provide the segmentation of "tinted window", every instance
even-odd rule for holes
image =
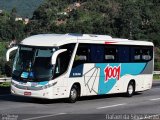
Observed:
[[[130,52],[129,54],[130,51],[129,46],[119,46],[118,49],[118,62],[129,62],[130,58]]]
[[[141,51],[142,53],[141,49],[134,49],[134,61],[140,61],[141,59]]]
[[[150,49],[142,49],[142,60],[147,61],[151,60],[152,58],[152,50]]]
[[[88,46],[80,46],[77,51],[77,53],[75,59],[75,60],[83,62],[87,62],[89,58],[88,54],[90,53],[90,48],[89,50]]]
[[[115,47],[107,47],[106,45],[105,50],[105,62],[116,62],[118,58],[117,53],[118,53],[118,49]]]
[[[69,65],[70,60],[75,46],[75,44],[66,44],[68,45],[64,45],[59,48],[62,49],[66,49],[68,50],[58,55],[56,62],[54,74],[54,78],[58,77],[59,76],[65,72],[66,72]]]
[[[91,50],[90,54],[91,52],[91,59],[90,59],[92,63],[103,63],[104,61],[104,45],[102,45],[92,44],[91,47],[90,51]]]
[[[153,57],[153,48],[151,47],[146,47],[148,48],[144,47],[132,47],[132,48],[131,52],[132,50],[131,57],[133,59],[130,59],[134,62],[141,62],[150,61]]]
[[[79,44],[75,57],[73,66],[75,67],[75,66],[85,63],[89,62],[90,56],[90,48],[88,44]]]
[[[104,45],[92,44],[79,44],[76,55],[75,54],[74,65],[73,65],[74,67],[80,64],[87,63],[103,63],[104,61]]]
[[[75,58],[74,65],[75,66],[80,65],[78,64],[89,63],[117,63],[134,62],[143,62],[151,60],[153,56],[153,47],[147,47],[147,48],[143,46],[137,47],[138,46],[120,45],[111,45],[93,44],[79,44]]]

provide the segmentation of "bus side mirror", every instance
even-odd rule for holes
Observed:
[[[56,60],[58,55],[63,52],[67,51],[67,49],[62,49],[55,51],[52,56],[51,61],[52,66],[53,65],[56,64]]]
[[[6,61],[9,61],[10,53],[15,50],[18,49],[18,46],[14,46],[16,47],[13,47],[7,50],[6,57]]]

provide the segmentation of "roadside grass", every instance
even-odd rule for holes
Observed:
[[[160,80],[160,74],[156,74],[154,75],[153,76],[153,80]]]
[[[10,87],[11,83],[9,82],[3,82],[5,83],[0,83],[0,87]]]

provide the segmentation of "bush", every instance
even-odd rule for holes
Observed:
[[[154,70],[160,70],[160,62],[155,62],[154,66]]]

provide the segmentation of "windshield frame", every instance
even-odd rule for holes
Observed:
[[[47,81],[51,80],[53,77],[54,66],[52,64],[51,66],[51,59],[54,52],[58,50],[59,48],[60,47],[51,46],[53,47],[47,46],[49,47],[43,46],[35,46],[23,45],[19,45],[18,48],[14,61],[12,72],[12,78],[13,78],[19,81],[32,81],[36,82]],[[52,76],[47,79],[44,78],[44,80],[42,76],[42,78],[37,78],[37,76],[33,78],[28,78],[30,77],[25,78],[21,77],[24,75],[22,75],[23,73],[26,74],[25,72],[26,72],[22,67],[19,72],[21,72],[17,75],[15,74],[17,62],[20,56],[19,53],[20,55],[21,48],[24,48],[22,47],[27,48],[31,48],[33,52],[33,58],[31,58],[31,66],[33,66],[29,68],[33,70],[34,70],[34,72],[36,72],[39,70],[35,71],[35,69],[34,68],[35,64],[35,60],[39,57],[37,55],[36,57],[37,51],[42,50],[48,50],[52,51],[51,56],[49,57],[43,57],[41,58],[45,58],[50,60],[49,63],[50,61],[49,68],[50,66],[49,70],[53,72],[49,74],[51,75],[49,76]],[[29,75],[31,72],[31,71],[27,71]],[[41,63],[43,64],[44,62],[42,61]],[[44,68],[40,66],[42,65],[38,66],[42,68]],[[21,59],[23,59],[22,57]]]

